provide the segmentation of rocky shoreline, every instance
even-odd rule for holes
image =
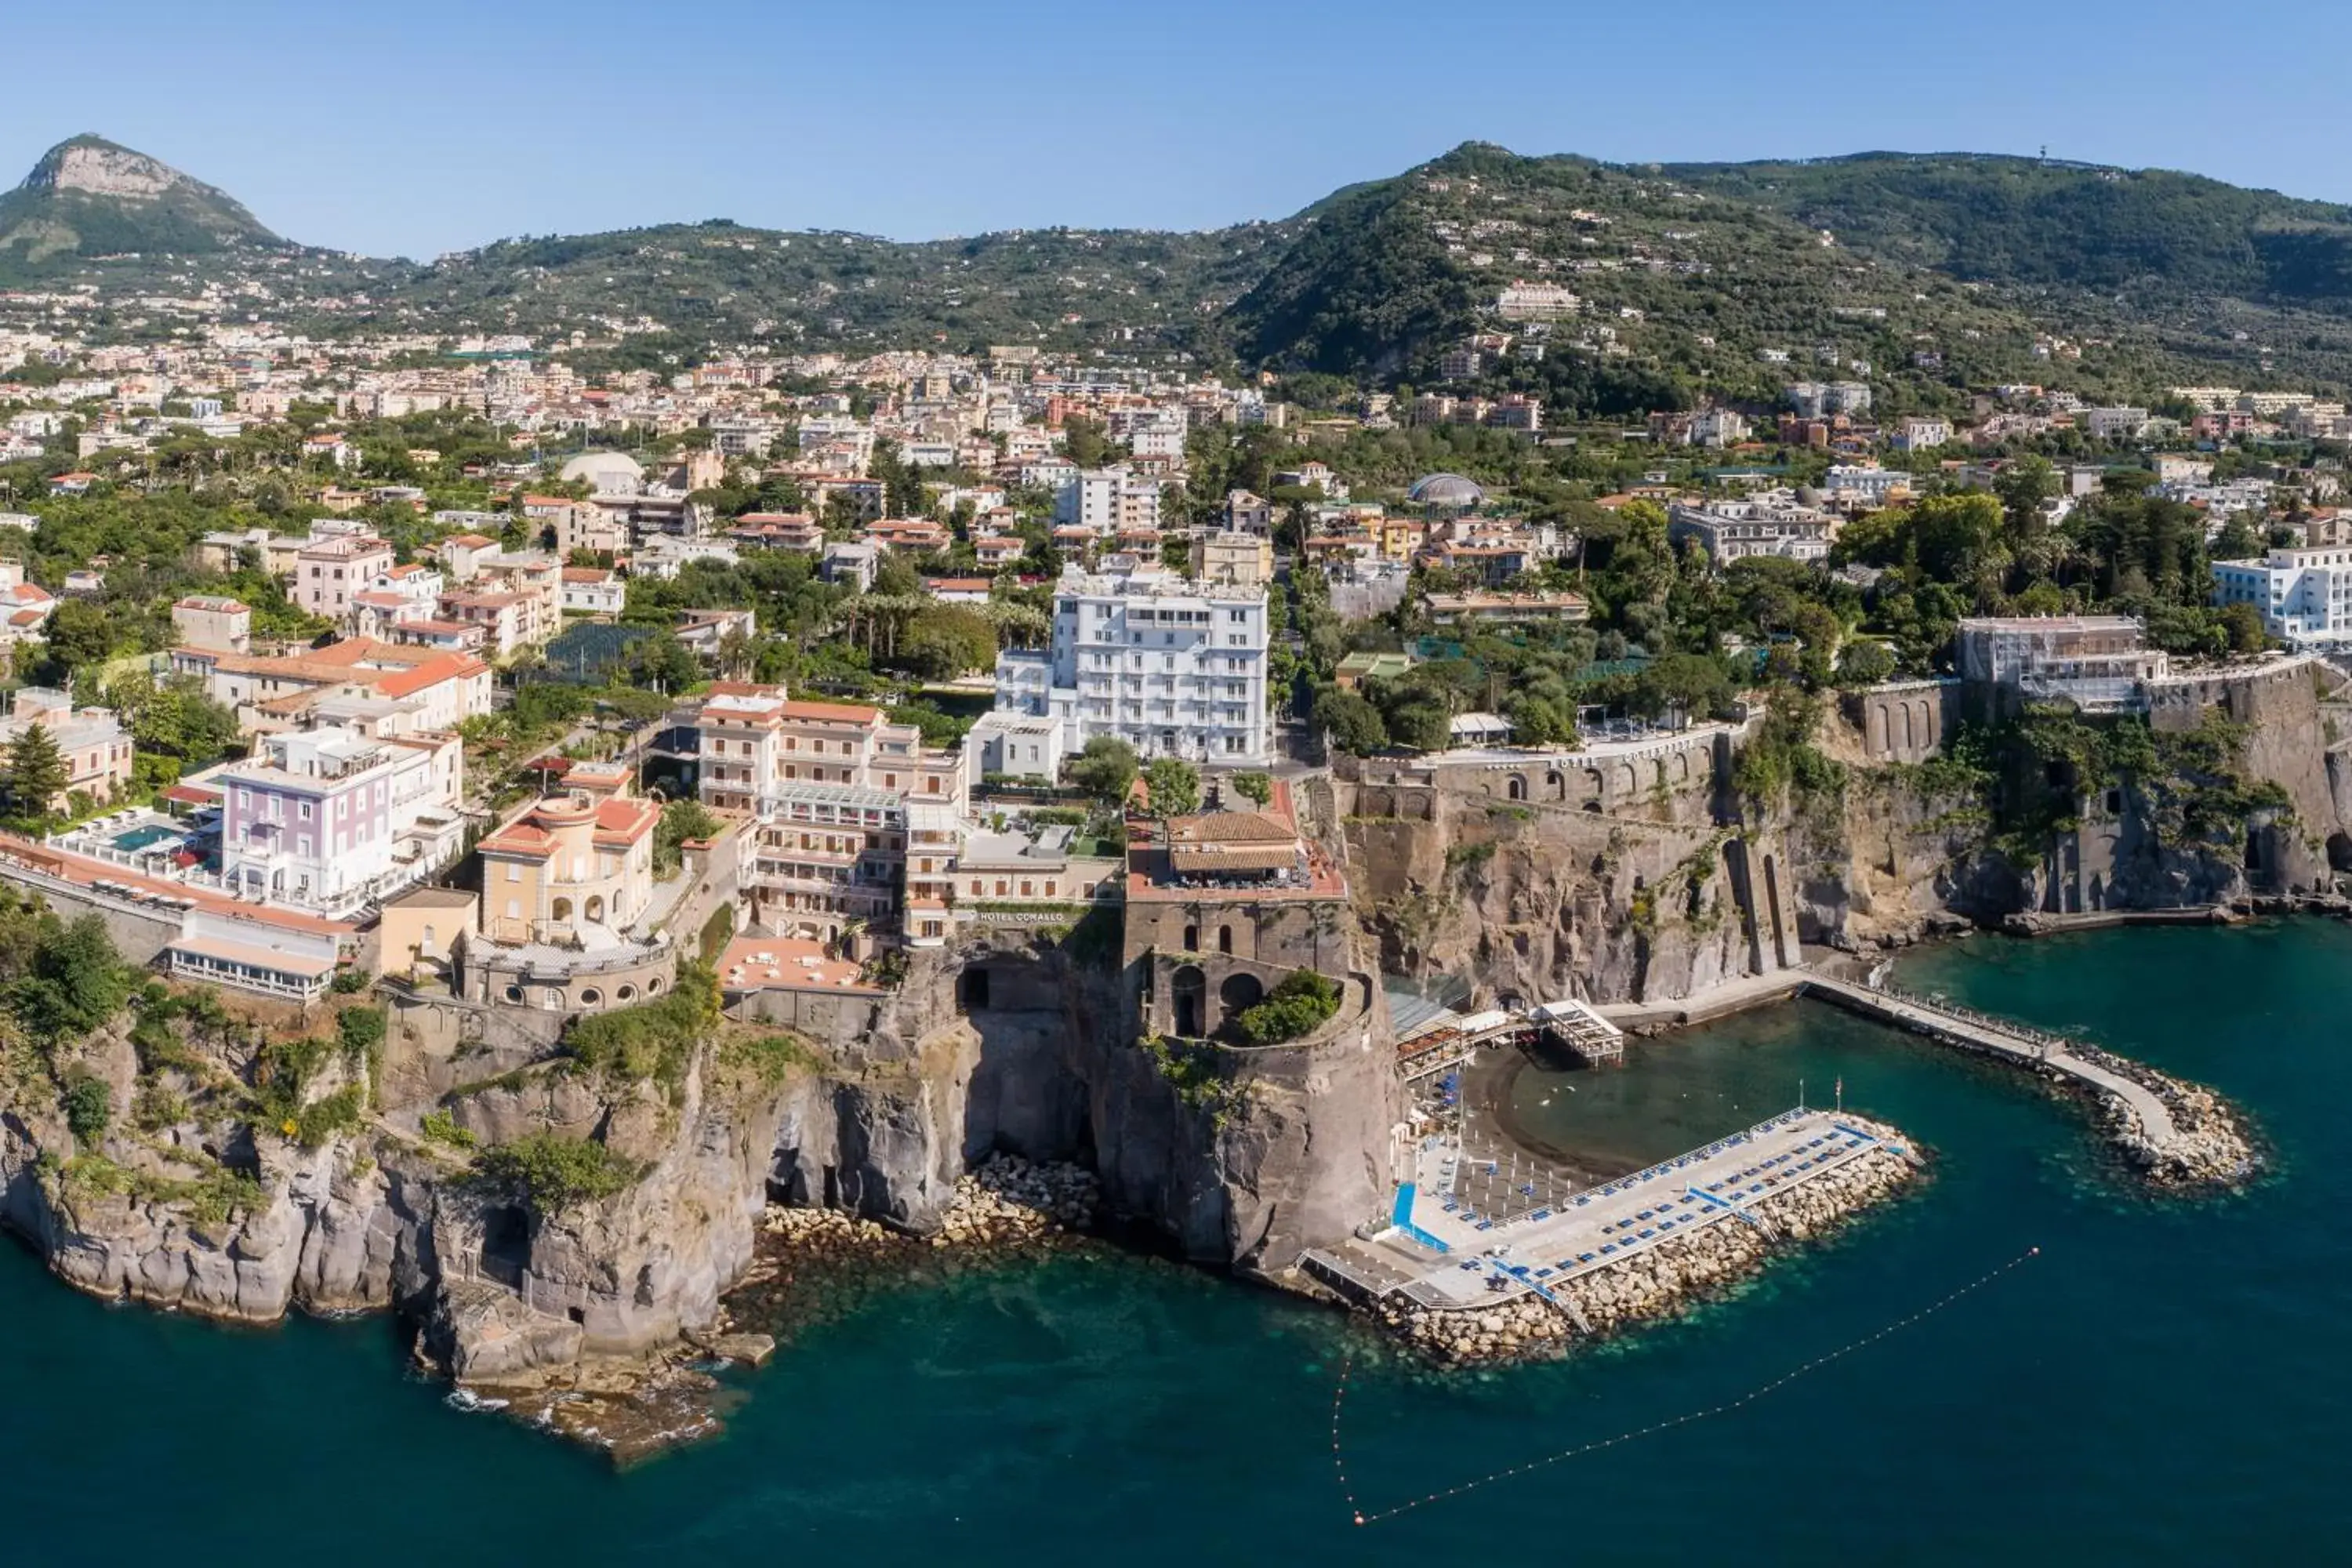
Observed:
[[[835,1209],[772,1205],[761,1223],[753,1262],[723,1300],[717,1323],[658,1354],[642,1360],[587,1360],[520,1380],[459,1380],[449,1399],[455,1408],[494,1411],[601,1451],[623,1467],[717,1434],[745,1394],[725,1380],[730,1370],[762,1365],[781,1342],[856,1312],[890,1291],[1076,1244],[1097,1224],[1100,1210],[1100,1186],[1091,1171],[996,1154],[960,1178],[935,1229],[920,1235]]]
[[[1925,1161],[1899,1131],[1851,1117],[1850,1122],[1887,1141],[1825,1175],[1750,1205],[1778,1235],[1728,1218],[1643,1252],[1621,1264],[1574,1279],[1553,1291],[1566,1306],[1554,1307],[1531,1295],[1491,1306],[1443,1311],[1389,1298],[1367,1310],[1371,1320],[1409,1349],[1443,1366],[1469,1366],[1557,1357],[1579,1342],[1595,1340],[1677,1313],[1706,1296],[1721,1291],[1757,1273],[1776,1252],[1826,1234],[1867,1208],[1894,1197],[1920,1177]]]

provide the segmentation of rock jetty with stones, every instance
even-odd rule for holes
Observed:
[[[1866,1207],[1893,1196],[1918,1177],[1923,1161],[1899,1131],[1849,1117],[1853,1124],[1884,1141],[1832,1173],[1748,1205],[1750,1214],[1768,1223],[1779,1240],[1754,1226],[1726,1218],[1551,1289],[1562,1304],[1554,1306],[1531,1294],[1489,1306],[1441,1311],[1392,1297],[1371,1310],[1377,1322],[1410,1347],[1445,1365],[1505,1363],[1560,1354],[1575,1340],[1619,1332],[1676,1312],[1704,1294],[1727,1289],[1758,1271],[1777,1247],[1821,1236]]]

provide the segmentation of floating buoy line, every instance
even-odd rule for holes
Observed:
[[[1947,1310],[2039,1256],[2040,1247],[2032,1247],[1942,1298],[1863,1337],[1814,1358],[1727,1402],[1523,1461],[1377,1510],[1363,1505],[1348,1474],[1342,1431],[1343,1407],[1353,1363],[1352,1352],[1345,1359],[1334,1393],[1331,1415],[1332,1457],[1339,1489],[1355,1526],[1371,1525],[1580,1457],[1710,1418],[1730,1415],[1773,1394],[1810,1373],[1873,1345]]]

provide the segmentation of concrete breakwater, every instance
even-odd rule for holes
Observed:
[[[1776,1250],[1820,1236],[1867,1207],[1894,1196],[1918,1176],[1924,1162],[1896,1130],[1848,1116],[1844,1122],[1880,1140],[1877,1143],[1816,1178],[1746,1204],[1744,1219],[1726,1217],[1550,1288],[1548,1300],[1532,1292],[1485,1306],[1434,1308],[1400,1293],[1381,1297],[1367,1309],[1373,1321],[1414,1350],[1444,1364],[1461,1365],[1517,1361],[1562,1353],[1576,1341],[1594,1339],[1676,1312],[1702,1295],[1727,1289],[1758,1271]]]
[[[2235,1185],[2249,1178],[2260,1163],[2242,1118],[2213,1092],[2070,1036],[2055,1034],[1978,1012],[1943,999],[1910,995],[1882,985],[1861,984],[1818,974],[1807,977],[1803,993],[1954,1047],[2034,1072],[2094,1104],[2109,1142],[2152,1184],[2173,1189]]]

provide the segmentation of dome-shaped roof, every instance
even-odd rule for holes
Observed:
[[[1456,507],[1472,507],[1483,504],[1486,496],[1482,487],[1468,479],[1452,473],[1436,473],[1423,477],[1412,485],[1408,493],[1410,500],[1418,504]]]
[[[623,452],[605,450],[583,453],[569,459],[560,471],[559,478],[567,482],[584,479],[597,493],[633,494],[642,489],[645,469],[635,459]]]

